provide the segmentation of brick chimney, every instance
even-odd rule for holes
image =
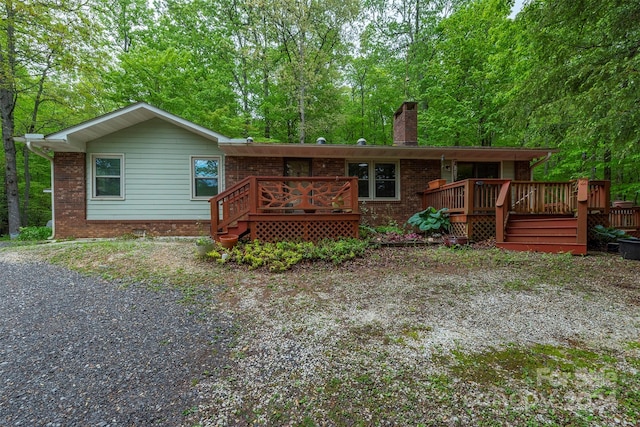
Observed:
[[[393,142],[394,145],[403,146],[418,146],[417,116],[417,102],[404,102],[394,115]]]

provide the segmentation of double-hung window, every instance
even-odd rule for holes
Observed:
[[[94,199],[107,199],[124,200],[124,155],[120,154],[95,154],[91,156],[92,162],[93,190],[92,195]]]
[[[219,190],[220,166],[220,157],[191,157],[192,181],[192,198],[197,199],[207,199],[218,194]]]
[[[362,161],[360,162],[348,162],[348,175],[358,177],[358,187],[359,199],[374,200],[399,200],[399,187],[398,178],[399,166],[397,162],[383,162]]]

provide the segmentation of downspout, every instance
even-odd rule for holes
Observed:
[[[45,141],[44,136],[40,134],[27,134],[22,138],[14,138],[15,141],[20,142],[24,142],[29,150],[33,153],[49,161],[50,163],[51,196],[51,208],[52,212],[51,221],[52,229],[51,236],[48,237],[49,241],[53,239],[55,235],[55,217],[54,194],[55,194],[54,187],[54,177],[53,156],[40,148],[33,146],[32,142],[37,141]]]
[[[546,156],[539,160],[538,160],[530,166],[530,180],[533,180],[533,170],[543,164],[547,162],[550,158],[552,154],[552,152],[548,152]]]

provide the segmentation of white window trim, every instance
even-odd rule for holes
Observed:
[[[207,201],[213,196],[203,196],[197,197],[195,194],[196,189],[195,186],[195,179],[194,160],[197,159],[210,160],[214,160],[218,161],[218,194],[224,191],[223,180],[223,164],[221,156],[199,155],[190,155],[190,199],[193,201]]]
[[[367,163],[369,166],[369,197],[358,197],[359,201],[401,201],[400,194],[400,160],[382,160],[378,159],[374,160],[370,159],[348,159],[345,165],[346,175],[349,176],[349,164],[358,163]],[[374,165],[379,163],[394,164],[396,169],[395,190],[396,197],[375,197],[375,167]]]
[[[125,157],[124,153],[94,153],[90,155],[91,169],[91,200],[98,200],[121,201],[125,200]],[[96,196],[96,165],[95,158],[103,158],[120,159],[120,196]]]

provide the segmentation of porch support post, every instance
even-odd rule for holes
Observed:
[[[589,188],[589,180],[585,178],[581,178],[577,180],[577,200],[578,204],[577,209],[577,243],[587,245],[588,225],[588,210]]]
[[[257,213],[258,207],[258,195],[259,191],[258,186],[258,181],[256,176],[250,176],[249,179],[249,213]]]
[[[350,197],[352,205],[352,213],[359,213],[358,190],[358,178],[356,178],[352,177],[351,179],[350,177],[350,189],[351,193]]]
[[[470,179],[466,179],[465,182],[464,195],[465,193],[464,208],[464,215],[468,215],[474,212],[474,204],[475,196],[474,198],[475,180]]]
[[[510,197],[511,191],[510,185],[512,181],[507,181],[502,184],[496,203],[496,243],[503,243],[505,240],[505,224],[511,203]]]

